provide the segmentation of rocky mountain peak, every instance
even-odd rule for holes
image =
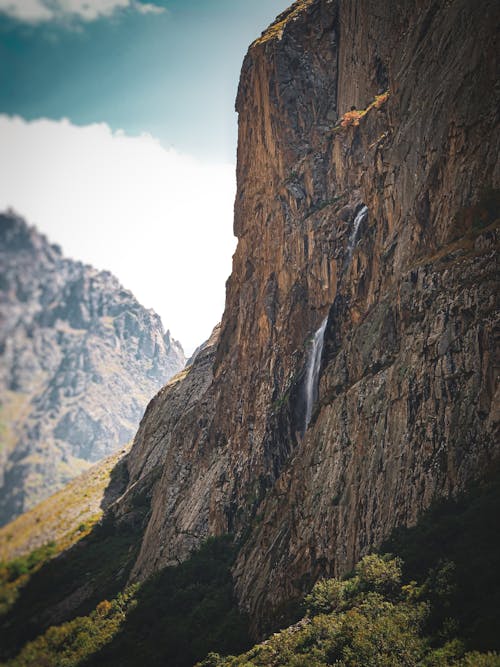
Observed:
[[[127,443],[132,437],[149,399],[185,363],[182,348],[164,329],[160,318],[152,309],[145,309],[112,274],[63,257],[61,250],[15,213],[0,214],[0,397],[3,446],[0,455],[2,485],[0,519],[6,521],[58,488],[78,472]]]

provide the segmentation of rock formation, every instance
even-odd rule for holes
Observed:
[[[434,498],[459,492],[472,480],[482,475],[499,455],[497,378],[494,369],[494,329],[497,317],[499,163],[498,126],[499,91],[495,76],[495,24],[499,10],[496,2],[416,0],[389,3],[384,0],[299,0],[251,45],[243,65],[237,102],[239,137],[234,230],[238,238],[220,331],[179,381],[161,392],[147,410],[129,458],[131,485],[115,512],[125,522],[136,489],[152,494],[151,513],[132,578],[142,579],[163,566],[176,562],[209,535],[233,532],[243,544],[233,573],[240,603],[250,612],[258,631],[281,604],[299,596],[322,574],[342,574],[396,525],[410,525]],[[319,376],[318,399],[305,433],[304,377],[313,336],[328,316]]]
[[[181,346],[166,333],[157,314],[141,306],[129,291],[125,290],[112,275],[63,257],[60,250],[15,214],[0,214],[0,400],[1,446],[0,453],[0,523],[6,522],[58,489],[82,470],[120,448],[131,440],[150,397],[174,374],[183,367],[184,357]]]

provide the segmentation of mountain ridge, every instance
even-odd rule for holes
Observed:
[[[143,308],[112,274],[64,257],[59,246],[50,244],[46,238],[13,212],[0,215],[0,264],[2,269],[0,343],[1,354],[0,379],[4,447],[1,452],[2,496],[0,516],[2,523],[36,503],[94,462],[119,449],[130,441],[149,399],[169,377],[182,368],[184,358],[181,346],[164,330],[159,316],[152,310]]]

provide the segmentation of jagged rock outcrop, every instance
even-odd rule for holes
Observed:
[[[131,440],[149,399],[165,381],[182,368],[185,359],[181,346],[166,333],[157,314],[141,306],[129,291],[125,290],[109,272],[102,272],[63,257],[60,249],[14,214],[0,214],[0,416],[2,446],[0,450],[0,523],[6,522],[58,489],[82,470],[120,448]]]
[[[299,0],[251,46],[243,66],[238,96],[239,134],[235,228],[238,239],[219,337],[206,355],[195,360],[185,379],[159,394],[146,414],[129,457],[132,484],[151,495],[151,513],[133,576],[138,579],[182,558],[207,535],[234,532],[243,544],[233,573],[241,605],[251,613],[256,632],[277,619],[277,608],[305,591],[322,574],[342,574],[396,525],[411,524],[435,497],[453,494],[484,473],[499,455],[497,378],[494,369],[494,334],[498,319],[499,88],[495,76],[497,2],[414,0],[391,3],[380,0]],[[305,433],[304,377],[312,335],[328,316],[320,369],[319,398]],[[182,395],[190,395],[189,378],[196,378],[197,397],[184,408]],[[150,459],[163,474],[147,478]],[[114,510],[126,521],[130,501]]]
[[[205,534],[208,517],[207,505],[210,501],[205,495],[211,491],[201,469],[198,477],[196,459],[200,443],[206,438],[205,427],[209,422],[211,404],[206,397],[213,378],[212,370],[219,332],[217,325],[209,338],[193,356],[193,363],[171,380],[150,402],[133,443],[134,455],[128,457],[128,468],[129,482],[126,490],[115,509],[116,520],[141,524],[154,492],[158,494],[154,503],[156,520],[152,520],[147,530],[155,530],[156,522],[162,522],[165,514],[169,515],[171,523],[170,530],[175,534],[182,534],[187,543],[183,555],[189,553],[190,547],[199,543],[200,537]],[[177,562],[180,556],[175,544],[170,544],[168,540],[162,539],[158,543],[158,548],[148,552],[150,572],[165,562]],[[187,504],[180,503],[183,512],[176,511],[187,482],[190,486],[190,493],[186,495]],[[218,465],[223,469],[225,461],[221,460]],[[185,524],[189,525],[189,531],[182,529]],[[189,440],[192,434],[195,439],[192,444]],[[188,454],[191,449],[194,459]]]

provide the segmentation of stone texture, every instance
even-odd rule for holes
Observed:
[[[152,508],[133,578],[142,578],[184,556],[207,535],[234,532],[242,545],[233,573],[241,605],[251,613],[256,635],[279,620],[279,609],[304,592],[320,575],[345,572],[397,524],[411,524],[433,498],[456,493],[485,472],[499,454],[497,378],[493,351],[498,312],[499,91],[495,76],[497,2],[416,0],[388,3],[383,0],[300,0],[251,46],[244,62],[237,101],[239,132],[235,229],[238,239],[220,332],[203,359],[196,359],[186,378],[162,392],[144,419],[128,460],[132,480],[127,499],[144,483]],[[312,335],[328,314],[318,404],[304,437],[303,377]],[[355,238],[352,224],[363,204],[369,208]],[[115,509],[124,521],[132,503]],[[163,473],[147,478],[151,464]],[[343,116],[354,107],[360,113]],[[196,394],[189,388],[196,377]]]
[[[131,440],[150,397],[165,381],[182,368],[184,360],[182,347],[164,331],[158,314],[142,307],[129,291],[125,290],[112,275],[64,258],[60,250],[14,214],[1,214],[0,219],[0,409],[1,434],[0,463],[0,523],[6,522],[58,489],[79,472],[123,446]]]

